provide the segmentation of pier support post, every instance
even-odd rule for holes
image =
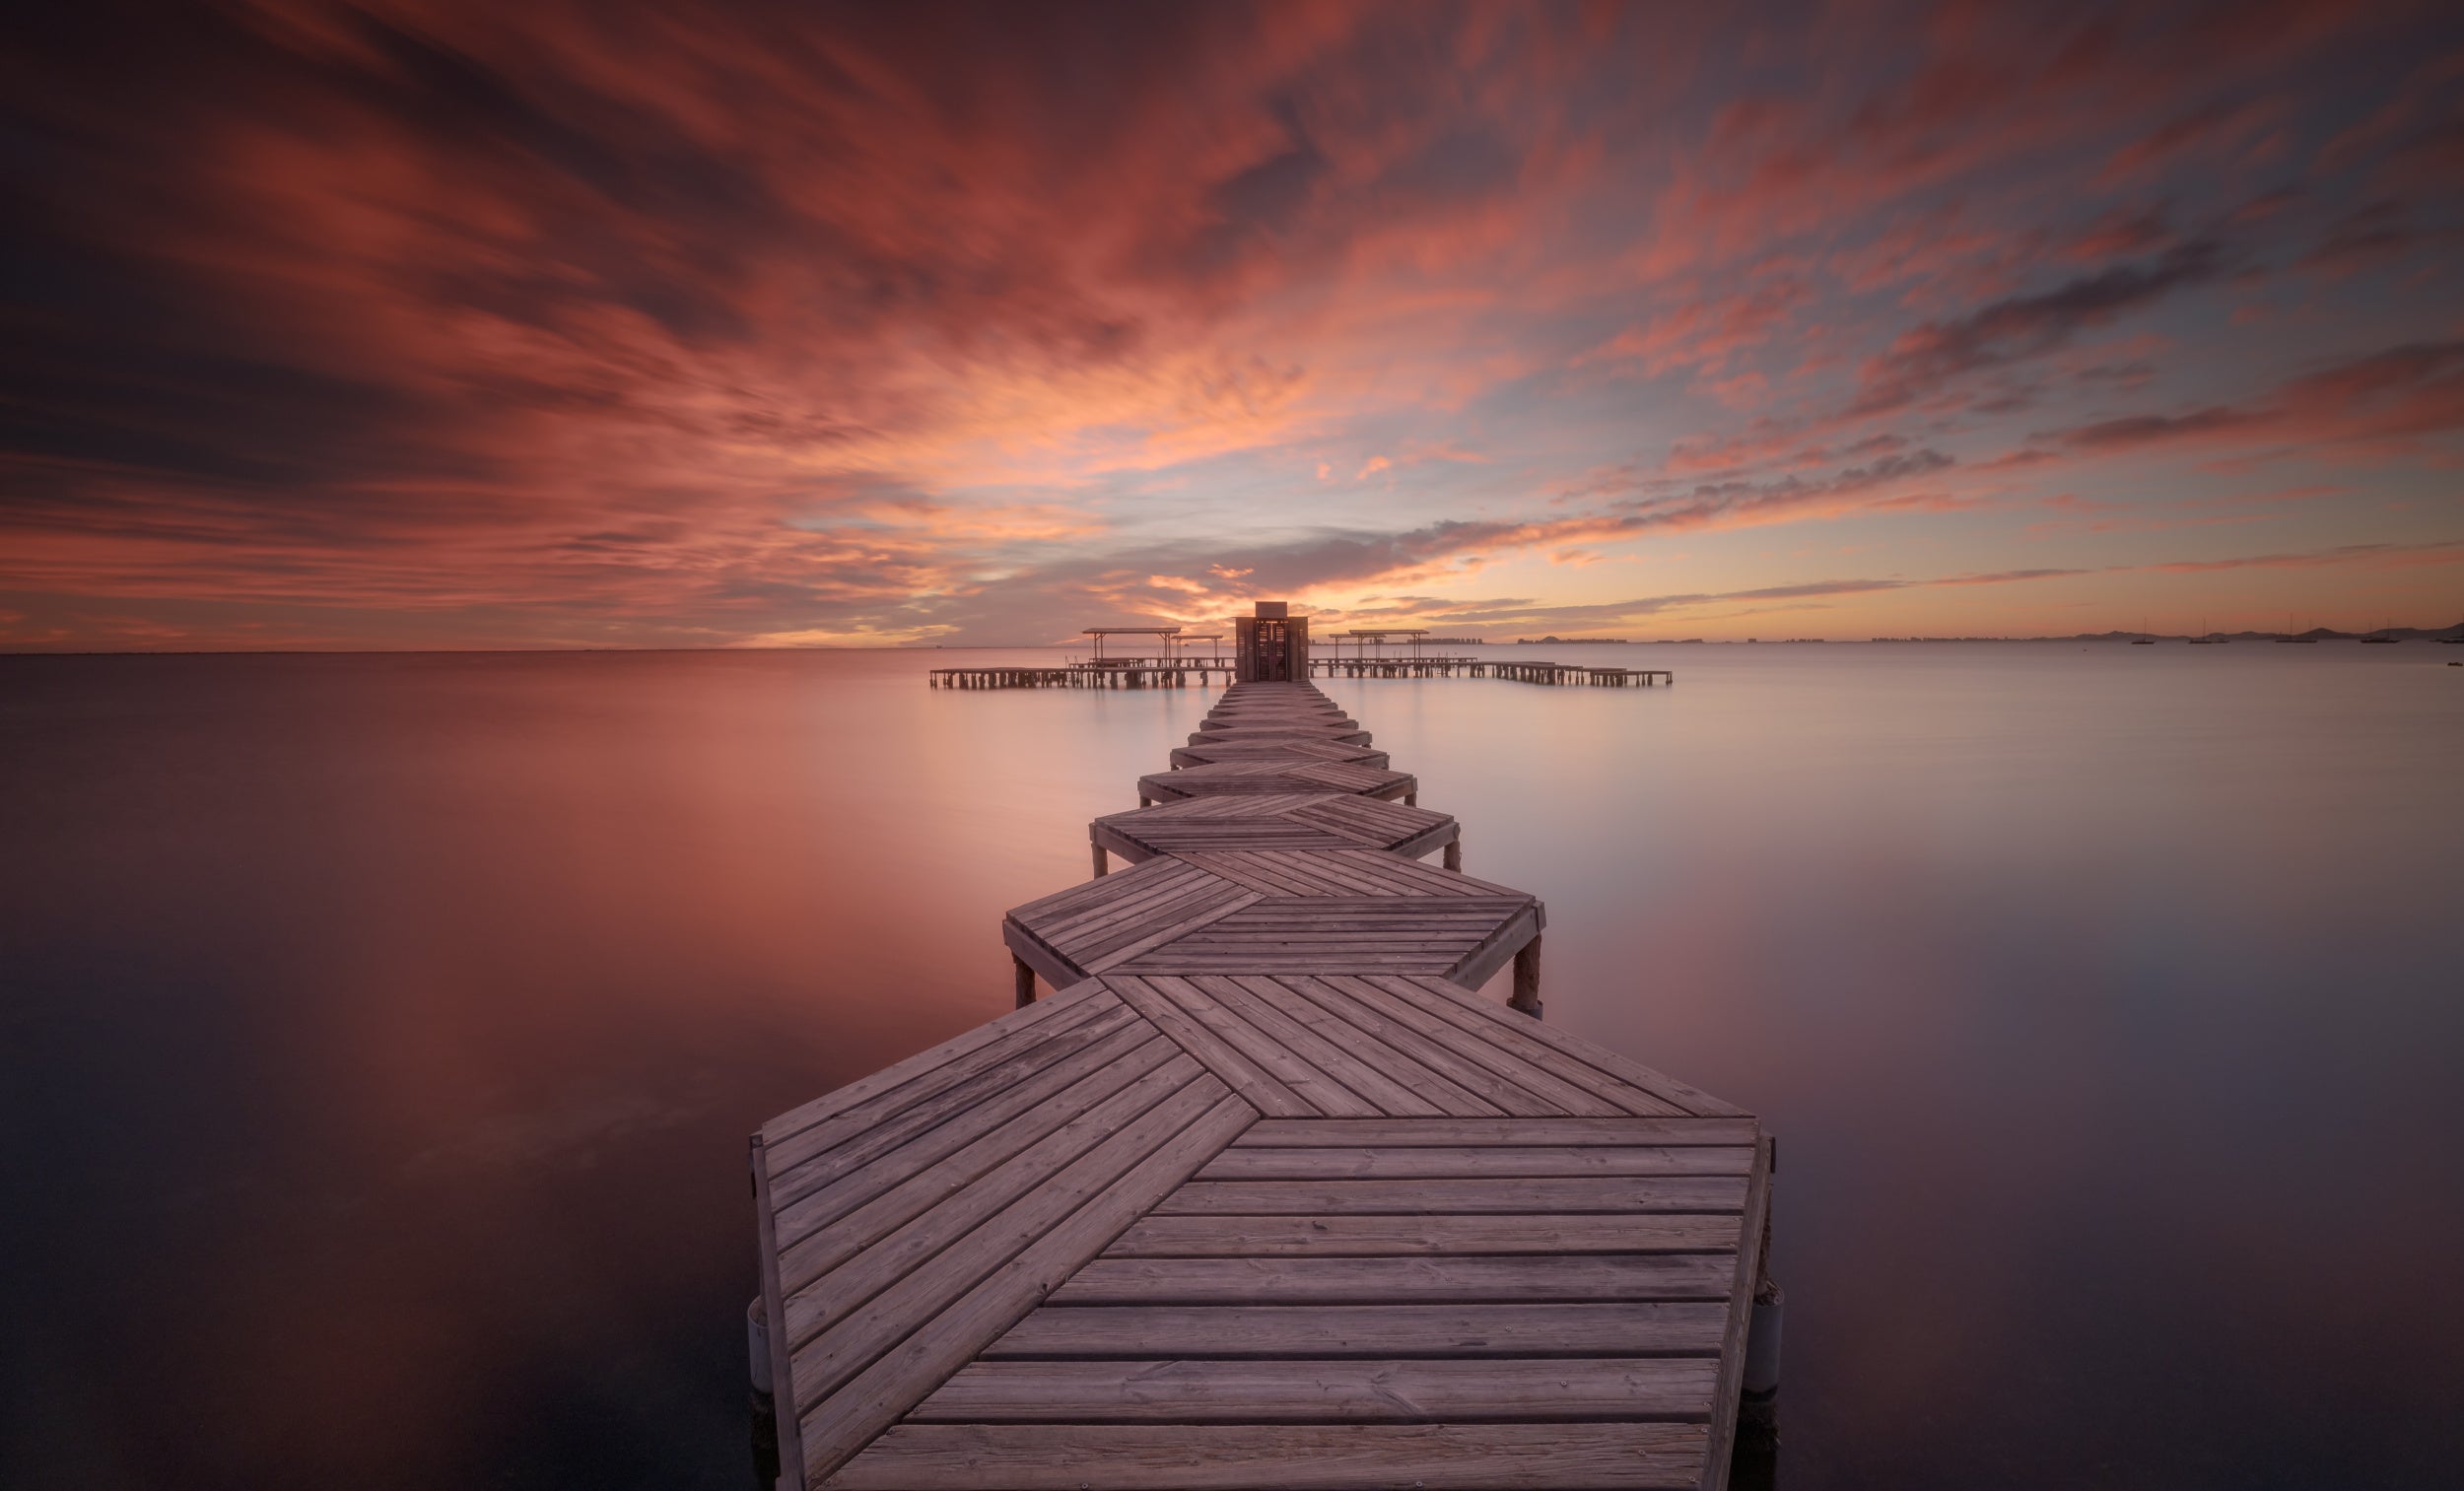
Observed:
[[[1461,872],[1463,859],[1461,836],[1459,832],[1457,838],[1447,844],[1444,848],[1442,863],[1445,870]]]
[[[1537,934],[1516,953],[1513,963],[1511,1007],[1537,1018],[1542,1017],[1542,1006],[1540,994],[1540,973],[1542,936]]]
[[[1406,793],[1403,800],[1404,805],[1408,807],[1416,807],[1416,790]]]
[[[1771,1219],[1770,1206],[1766,1198],[1744,1366],[1741,1381],[1740,1425],[1769,1435],[1776,1427],[1776,1399],[1780,1385],[1784,1292],[1769,1273]],[[1765,1163],[1776,1171],[1775,1146]]]
[[[1742,1386],[1741,1414],[1766,1421],[1773,1417],[1780,1377],[1784,1291],[1765,1273],[1753,1295]]]
[[[764,1486],[781,1480],[777,1415],[765,1302],[757,1295],[747,1311],[748,1345],[753,1382],[748,1400],[748,1434],[757,1479]]]
[[[1091,845],[1092,850],[1093,872],[1097,878],[1106,876],[1109,872],[1107,851],[1101,844]]]
[[[1024,960],[1013,955],[1016,989],[1016,1007],[1022,1009],[1032,1004],[1036,999],[1034,971]]]

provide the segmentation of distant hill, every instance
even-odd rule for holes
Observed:
[[[2321,626],[2298,634],[2251,631],[2204,634],[2224,641],[2272,642],[2288,635],[2311,641],[2357,641],[2363,637],[2386,637],[2401,641],[2439,641],[2452,637],[2464,637],[2464,622],[2454,626],[2438,629],[2393,627],[2361,632],[2345,632]],[[2191,635],[2111,631],[2099,634],[2085,634],[2046,640],[2086,642],[2133,641],[2143,636],[2161,641],[2188,641]]]

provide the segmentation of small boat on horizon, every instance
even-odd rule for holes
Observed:
[[[2132,645],[2154,645],[2154,639],[2147,634],[2146,628],[2147,624],[2143,617],[2143,630],[2141,635],[2133,640]]]
[[[2189,639],[2189,644],[2196,645],[2218,644],[2219,640],[2207,625],[2207,618],[2202,618],[2202,635]]]

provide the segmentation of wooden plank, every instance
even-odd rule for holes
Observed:
[[[1055,946],[1093,946],[1123,928],[1189,915],[1240,893],[1240,887],[1177,858],[1153,861],[1075,887],[1067,902],[1010,911],[1010,918]]]
[[[1321,849],[1352,847],[1357,841],[1282,817],[1268,816],[1252,819],[1206,819],[1185,818],[1134,827],[1139,856],[1156,852],[1183,854],[1229,847],[1260,847],[1281,849]],[[1097,834],[1128,841],[1128,833],[1099,829]],[[1184,800],[1198,803],[1239,799],[1194,798]]]
[[[1314,995],[1321,988],[1342,996],[1346,1004],[1329,1007],[1400,1044],[1411,1039],[1439,1046],[1472,1067],[1491,1072],[1520,1097],[1511,1099],[1496,1089],[1481,1087],[1483,1095],[1515,1112],[1537,1115],[1609,1117],[1625,1111],[1591,1091],[1558,1078],[1552,1064],[1540,1065],[1512,1050],[1487,1030],[1430,1017],[1422,1006],[1390,992],[1381,979],[1329,974],[1313,980],[1287,979],[1296,991]]]
[[[1084,910],[1063,921],[1039,921],[1011,916],[1003,926],[1020,930],[1040,949],[1082,976],[1097,973],[1234,915],[1256,904],[1261,898],[1219,878],[1189,868],[1176,859],[1152,859],[1109,880],[1126,880],[1145,872],[1149,865],[1173,865],[1176,876],[1161,895],[1150,886],[1128,888],[1118,905]]]
[[[1614,1117],[1605,1118],[1387,1119],[1381,1118],[1264,1119],[1245,1132],[1237,1147],[1307,1146],[1452,1146],[1487,1144],[1585,1145],[1752,1145],[1758,1132],[1752,1118],[1722,1118]]]
[[[942,1068],[992,1044],[1028,1041],[1039,1027],[1084,1013],[1079,1006],[1100,996],[1101,990],[1084,990],[1072,998],[1046,1000],[1033,1010],[1013,1012],[975,1028],[834,1090],[767,1121],[760,1130],[766,1147],[775,1150],[814,1125],[856,1105],[881,1098],[916,1078]],[[781,1158],[775,1151],[770,1157],[775,1164]]]
[[[1114,975],[1107,982],[1120,996],[1263,1115],[1276,1118],[1319,1114],[1316,1106],[1288,1088],[1169,999],[1156,992],[1146,981],[1134,977]]]
[[[1728,1327],[1728,1301],[1587,1301],[1583,1304],[1121,1304],[1096,1310],[1045,1305],[983,1350],[986,1360],[1098,1358],[1146,1355],[1150,1358],[1238,1358],[1242,1355],[1718,1355]]]
[[[1442,982],[1382,976],[1370,976],[1370,983],[1406,1001],[1434,1017],[1534,1064],[1616,1107],[1639,1116],[1692,1113],[1677,1097],[1656,1093],[1587,1059],[1581,1048],[1590,1048],[1540,1022],[1493,1003],[1469,990]]]
[[[1385,769],[1391,765],[1388,753],[1370,747],[1344,744],[1322,738],[1288,736],[1272,739],[1229,738],[1217,734],[1204,743],[1175,747],[1168,753],[1171,766],[1185,768],[1217,762],[1246,760],[1306,761],[1334,761]]]
[[[1457,839],[1461,826],[1449,815],[1365,797],[1331,795],[1291,811],[1289,816],[1296,821],[1319,826],[1373,847],[1416,857]]]
[[[1202,746],[1212,742],[1231,740],[1314,739],[1331,741],[1341,744],[1366,746],[1373,743],[1372,733],[1357,726],[1304,721],[1282,721],[1255,723],[1208,719],[1201,721],[1199,727],[1189,736],[1189,745]]]
[[[949,1280],[965,1266],[991,1267],[1000,1259],[984,1255],[1026,1219],[1039,1215],[1038,1190],[1125,1153],[1114,1141],[1144,1118],[1177,1130],[1217,1087],[1193,1060],[1177,1056],[983,1175],[955,1188],[937,1204],[841,1262],[835,1269],[789,1291],[784,1324],[773,1337],[797,1352],[799,1386],[826,1392],[879,1333],[896,1328],[895,1306],[921,1309],[930,1298],[918,1278]],[[811,1245],[816,1252],[830,1248],[826,1232]]]
[[[1001,929],[1003,943],[1012,952],[1017,982],[1017,994],[1022,1006],[1031,1006],[1035,979],[1040,975],[1055,990],[1067,991],[1085,983],[1089,977],[1013,919],[1004,919]]]
[[[1132,1225],[1108,1251],[1107,1257],[1165,1257],[1291,1255],[1387,1255],[1530,1253],[1548,1254],[1734,1251],[1739,1243],[1740,1219],[1727,1213],[1633,1214],[1598,1214],[1248,1216],[1149,1216]]]
[[[1046,1186],[990,1233],[980,1255],[945,1261],[970,1250],[954,1248],[900,1284],[923,1283],[883,1315],[898,1332],[864,1353],[866,1364],[808,1412],[800,1432],[807,1474],[825,1474],[856,1454],[1095,1255],[1135,1217],[1253,1121],[1257,1114],[1210,1077],[1201,1076],[1185,1093],[1209,1104],[1181,1126],[1159,1108],[1156,1121],[1121,1133]],[[946,1284],[972,1276],[967,1288],[952,1295]],[[946,1307],[926,1313],[917,1306],[946,1298]],[[812,1364],[827,1376],[834,1364],[825,1358]],[[796,1381],[808,1380],[800,1357]]]
[[[1286,982],[1261,977],[1231,977],[1225,981],[1255,1000],[1295,1021],[1404,1095],[1404,1101],[1386,1104],[1388,1114],[1397,1118],[1418,1116],[1489,1116],[1501,1109],[1453,1080],[1444,1065],[1427,1065],[1388,1043],[1366,1038],[1360,1029],[1292,991]]]
[[[1042,1043],[1061,1039],[1078,1026],[1120,1008],[1117,998],[1100,989],[1087,991],[1070,1000],[1054,999],[1052,1017],[1038,1021],[1019,1020],[1000,1040],[979,1044],[946,1060],[921,1068],[904,1081],[782,1138],[766,1138],[765,1156],[774,1177],[786,1175],[914,1107],[1028,1056]],[[1008,1015],[990,1023],[999,1027],[1023,1015],[1041,1013],[1041,1007]]]
[[[1750,1145],[1714,1147],[1488,1145],[1462,1147],[1424,1146],[1390,1148],[1379,1147],[1241,1148],[1219,1156],[1198,1174],[1198,1180],[1463,1179],[1485,1177],[1676,1176],[1745,1176],[1750,1173],[1754,1151]]]
[[[1773,1156],[1771,1139],[1766,1135],[1756,1142],[1756,1162],[1744,1217],[1744,1244],[1737,1253],[1729,1302],[1729,1317],[1723,1342],[1700,1491],[1719,1491],[1726,1486],[1733,1449],[1746,1345],[1761,1263],[1761,1249],[1766,1226]]]
[[[1366,1117],[1378,1114],[1376,1107],[1225,1009],[1201,989],[1183,978],[1150,976],[1146,985],[1289,1090],[1321,1114],[1338,1117]]]
[[[1123,935],[1085,949],[1081,956],[1073,945],[1071,955],[1088,973],[1100,973],[1133,960],[1143,954],[1185,938],[1256,905],[1260,899],[1252,893],[1235,893],[1227,886],[1201,906],[1177,910],[1169,920],[1160,919],[1143,927],[1124,929]]]
[[[963,1114],[1011,1101],[1011,1095],[1056,1068],[1074,1068],[1087,1051],[1100,1048],[1116,1052],[1132,1046],[1147,1033],[1136,1014],[1116,999],[1087,1004],[1091,1017],[901,1110],[812,1159],[774,1174],[773,1189],[783,1210],[795,1212],[787,1220],[788,1232],[796,1232],[807,1211],[797,1211],[812,1194],[866,1168],[885,1155]]]
[[[1486,938],[1477,950],[1463,959],[1459,967],[1447,976],[1447,980],[1469,991],[1479,987],[1540,936],[1545,924],[1544,908],[1535,903],[1521,915]]]
[[[1505,1178],[1410,1181],[1192,1182],[1157,1206],[1160,1215],[1242,1215],[1456,1212],[1544,1212],[1739,1211],[1746,1200],[1747,1183],[1744,1177],[1584,1177],[1544,1179]]]
[[[1086,1113],[1177,1060],[1189,1065],[1158,1077],[1157,1082],[1184,1082],[1197,1068],[1173,1042],[1154,1036],[1127,1052],[1082,1071],[1063,1073],[1046,1100],[1014,1115],[988,1113],[960,1146],[935,1147],[894,1168],[887,1162],[875,1167],[883,1176],[859,1175],[866,1188],[834,1198],[831,1212],[782,1217],[779,1232],[787,1251],[781,1265],[792,1288],[800,1288],[862,1252]]]
[[[1205,883],[1194,868],[1174,860],[1138,866],[1118,876],[1083,881],[1067,889],[1012,909],[1006,915],[1012,921],[1056,932],[1072,930],[1093,920],[1133,911],[1151,901],[1177,896]]]
[[[1052,1294],[1050,1303],[1058,1305],[1251,1304],[1555,1303],[1607,1300],[1727,1299],[1733,1283],[1734,1256],[1724,1253],[1695,1254],[1145,1258],[1096,1258]]]
[[[1433,1116],[1444,1111],[1403,1083],[1397,1081],[1364,1060],[1348,1048],[1335,1045],[1267,1001],[1260,999],[1234,978],[1202,977],[1190,980],[1224,1008],[1319,1070],[1325,1071],[1378,1112],[1398,1116]]]
[[[1046,1307],[1032,1313],[986,1350],[985,1359],[1063,1359],[1075,1357],[1514,1356],[1718,1353],[1730,1314],[1724,1301],[1633,1302],[1600,1301],[1579,1304],[1117,1306],[1097,1309]]]
[[[1482,947],[1504,940],[1499,957],[1509,957],[1534,909],[1488,901],[1399,898],[1305,898],[1264,899],[1153,946],[1117,965],[1129,973],[1219,974],[1419,973],[1453,979],[1475,978]]]
[[[1084,895],[1062,915],[1013,914],[1009,919],[1028,928],[1047,944],[1074,955],[1100,953],[1142,934],[1153,926],[1220,915],[1222,908],[1245,898],[1242,889],[1177,858],[1150,860],[1121,874],[1087,884]]]
[[[971,1099],[927,1128],[905,1130],[908,1136],[887,1151],[864,1145],[873,1154],[862,1164],[842,1168],[830,1164],[858,1146],[851,1144],[789,1175],[800,1179],[829,1165],[836,1177],[819,1186],[802,1186],[796,1199],[777,1206],[781,1236],[789,1243],[849,1213],[952,1154],[972,1151],[993,1129],[1015,1134],[1024,1116],[1066,1111],[1103,1073],[1112,1073],[1113,1086],[1123,1084],[1165,1059],[1179,1049],[1124,1005],[1122,1012],[1129,1017],[1096,1040],[1056,1055],[1053,1061],[1005,1089],[987,1093],[955,1089]]]
[[[1405,1486],[1437,1491],[1517,1491],[1521,1488],[1591,1491],[1595,1488],[1680,1488],[1694,1486],[1700,1474],[1705,1432],[1699,1424],[1655,1422],[1611,1424],[1278,1425],[899,1425],[825,1484],[839,1491],[912,1491],[921,1485],[964,1491],[1358,1491]]]
[[[1363,763],[1383,767],[1388,754],[1373,747],[1337,742],[1321,735],[1293,734],[1267,738],[1228,736],[1217,732],[1194,743],[1172,748],[1171,755],[1179,765],[1195,761],[1242,759],[1248,757],[1282,759],[1289,757]]]
[[[1677,1107],[1680,1111],[1698,1116],[1750,1117],[1735,1107],[1603,1046],[1536,1021],[1518,1027],[1525,1035],[1579,1062]],[[1456,1007],[1503,1022],[1507,1014],[1465,990],[1431,984],[1425,988],[1432,998],[1453,1002]]]
[[[1613,1107],[1517,1062],[1501,1061],[1493,1051],[1441,1024],[1423,1031],[1404,1022],[1410,1008],[1371,985],[1359,985],[1365,992],[1345,992],[1342,981],[1284,975],[1274,981],[1294,997],[1311,1001],[1363,1032],[1370,1040],[1414,1058],[1517,1121],[1543,1116],[1615,1113]]]
[[[1099,936],[1108,929],[1227,889],[1220,877],[1211,876],[1182,859],[1145,862],[1120,875],[1085,881],[1066,891],[1013,910],[1008,919],[1035,929],[1041,937],[1057,940]]]
[[[1357,853],[1385,860],[1394,856],[1347,847],[1339,850],[1300,852],[1224,851],[1195,854],[1192,862],[1273,896],[1370,897],[1391,894],[1385,882],[1348,861]]]
[[[1104,1362],[978,1362],[961,1370],[910,1413],[912,1422],[1224,1423],[1399,1422],[1573,1422],[1605,1420],[1708,1420],[1717,1362],[1710,1358],[1376,1359],[1321,1360],[1221,1359]]]

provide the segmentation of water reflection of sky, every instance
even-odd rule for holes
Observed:
[[[752,1285],[742,1136],[760,1118],[1000,1011],[1009,996],[998,913],[1085,875],[1084,821],[1122,806],[1204,709],[1206,694],[926,691],[914,653],[6,660],[0,710],[10,1186],[7,1456],[12,1485],[744,1485],[739,1310]],[[2453,896],[2464,691],[2438,649],[2074,649],[2039,646],[1672,648],[1679,686],[1644,694],[1465,682],[1328,684],[1466,828],[1467,868],[1548,899],[1548,1014],[1763,1114],[1782,1138],[1776,1268],[1792,1299],[1780,1477],[1787,1486],[2430,1484],[2453,1461],[2464,1182]]]

